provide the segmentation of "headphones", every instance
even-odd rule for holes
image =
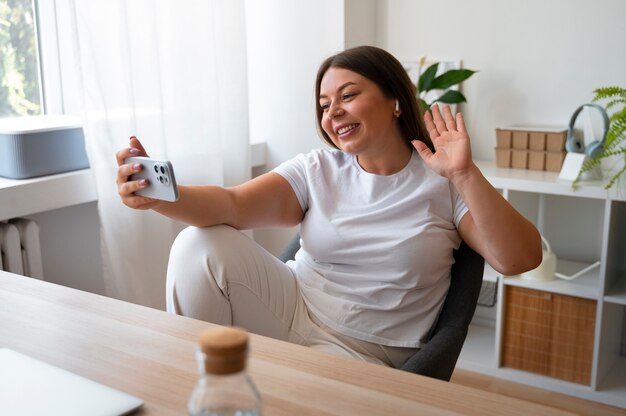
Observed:
[[[576,109],[572,115],[569,123],[566,143],[565,147],[568,152],[581,153],[585,153],[587,158],[593,158],[597,156],[601,153],[609,128],[609,118],[604,108],[597,104],[588,103],[582,105]],[[578,140],[574,137],[574,127],[576,119],[584,107],[592,107],[598,110],[602,115],[604,127],[604,132],[600,141],[594,141],[585,146],[584,141]]]

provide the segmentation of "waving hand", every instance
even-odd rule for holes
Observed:
[[[427,111],[424,117],[426,127],[435,148],[435,154],[422,142],[418,140],[413,141],[414,146],[428,167],[440,175],[452,180],[454,176],[463,175],[472,167],[470,140],[464,124],[462,113],[457,113],[454,117],[449,106],[445,105],[441,114],[439,107],[435,104],[431,109],[432,115]]]

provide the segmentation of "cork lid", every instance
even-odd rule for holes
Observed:
[[[219,327],[203,332],[199,338],[199,345],[201,350],[205,357],[205,372],[213,374],[229,374],[241,371],[245,368],[248,342],[248,335],[246,331],[238,328],[226,327]]]

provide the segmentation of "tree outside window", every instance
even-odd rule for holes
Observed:
[[[34,115],[42,113],[41,104],[38,56],[35,31],[35,10],[32,0],[0,0],[0,117]]]

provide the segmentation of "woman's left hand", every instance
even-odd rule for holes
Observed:
[[[465,127],[462,113],[457,113],[455,118],[452,113],[449,105],[444,105],[442,115],[437,104],[431,107],[432,116],[427,110],[424,116],[426,128],[435,148],[435,154],[421,141],[413,140],[413,145],[429,168],[440,175],[452,180],[458,176],[462,176],[471,171],[473,164],[471,157],[470,139]]]

